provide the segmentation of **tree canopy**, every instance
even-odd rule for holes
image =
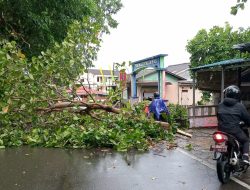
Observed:
[[[91,19],[91,23],[98,23],[99,29],[92,34],[94,35],[99,35],[103,32],[108,32],[109,27],[117,27],[117,22],[111,17],[119,11],[122,6],[120,0],[78,0],[70,1],[64,0],[60,1],[52,0],[45,0],[41,1],[33,0],[28,1],[24,0],[17,1],[11,0],[0,0],[0,37],[10,41],[15,40],[18,47],[29,57],[40,55],[41,51],[44,51],[49,48],[53,47],[55,42],[61,43],[67,35],[69,26],[76,21],[81,22],[83,28],[86,19]]]
[[[1,126],[48,126],[52,125],[57,126],[71,121],[66,119],[61,121],[61,119],[74,112],[72,107],[79,105],[74,103],[74,97],[65,92],[69,87],[76,88],[75,83],[77,77],[89,67],[96,58],[101,42],[101,37],[102,33],[108,33],[110,27],[116,27],[117,23],[112,17],[120,10],[121,6],[120,0],[84,0],[66,1],[46,0],[41,3],[40,1],[17,1],[1,0],[0,3],[1,14],[0,19],[1,25],[0,29],[1,33],[0,44],[0,100],[1,115],[0,113]],[[54,108],[59,101],[72,103],[69,108],[65,108],[65,112],[54,114],[60,108],[54,110],[49,108]],[[92,108],[92,104],[88,110]]]
[[[238,58],[243,55],[237,50],[232,49],[233,45],[243,43],[250,42],[250,29],[239,28],[238,30],[233,30],[233,27],[226,23],[224,27],[215,26],[208,31],[204,29],[199,30],[193,39],[189,40],[186,49],[190,53],[190,57],[191,67],[195,67],[216,62],[234,58]]]

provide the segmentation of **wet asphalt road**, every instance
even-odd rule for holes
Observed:
[[[72,150],[52,149],[23,147],[10,149],[0,150],[0,190],[245,190],[246,188],[233,181],[226,185],[221,185],[217,178],[215,171],[195,160],[178,150],[164,150],[160,152],[151,151],[146,153],[132,153],[127,154],[115,153],[105,150],[85,151],[87,150]]]

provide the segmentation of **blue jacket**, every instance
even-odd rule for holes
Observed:
[[[170,114],[168,109],[163,100],[164,99],[159,98],[155,98],[151,103],[149,106],[149,109],[150,113],[154,113],[154,116],[155,114],[157,120],[160,120],[160,114],[163,113]]]

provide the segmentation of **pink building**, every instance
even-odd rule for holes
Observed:
[[[166,96],[165,99],[170,103],[178,104],[183,105],[193,105],[193,90],[192,81],[189,72],[189,63],[182,63],[184,64],[171,65],[165,68],[165,92]],[[140,71],[136,77],[137,87],[137,91],[138,101],[142,101],[143,99],[147,99],[148,97],[152,97],[154,92],[158,91],[158,78],[156,70],[152,69],[145,69]],[[129,79],[127,83],[127,87],[128,99],[132,98],[131,97],[131,84]],[[195,92],[196,99],[196,103],[201,100],[201,95],[202,97],[201,91],[197,90]]]

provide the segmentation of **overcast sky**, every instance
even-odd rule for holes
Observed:
[[[226,21],[236,30],[240,27],[246,28],[250,26],[250,2],[246,4],[245,10],[241,11],[235,16],[230,14],[230,7],[236,3],[236,0],[121,0],[124,6],[115,17],[119,24],[117,28],[111,30],[111,34],[103,36],[103,41],[101,49],[98,54],[98,59],[95,63],[95,67],[98,68],[109,69],[109,64],[112,68],[112,63],[116,62],[131,61],[135,61],[160,54],[169,54],[165,59],[165,66],[189,62],[189,55],[185,48],[187,41],[192,39],[201,28],[209,29],[216,25],[219,26],[224,26]]]

